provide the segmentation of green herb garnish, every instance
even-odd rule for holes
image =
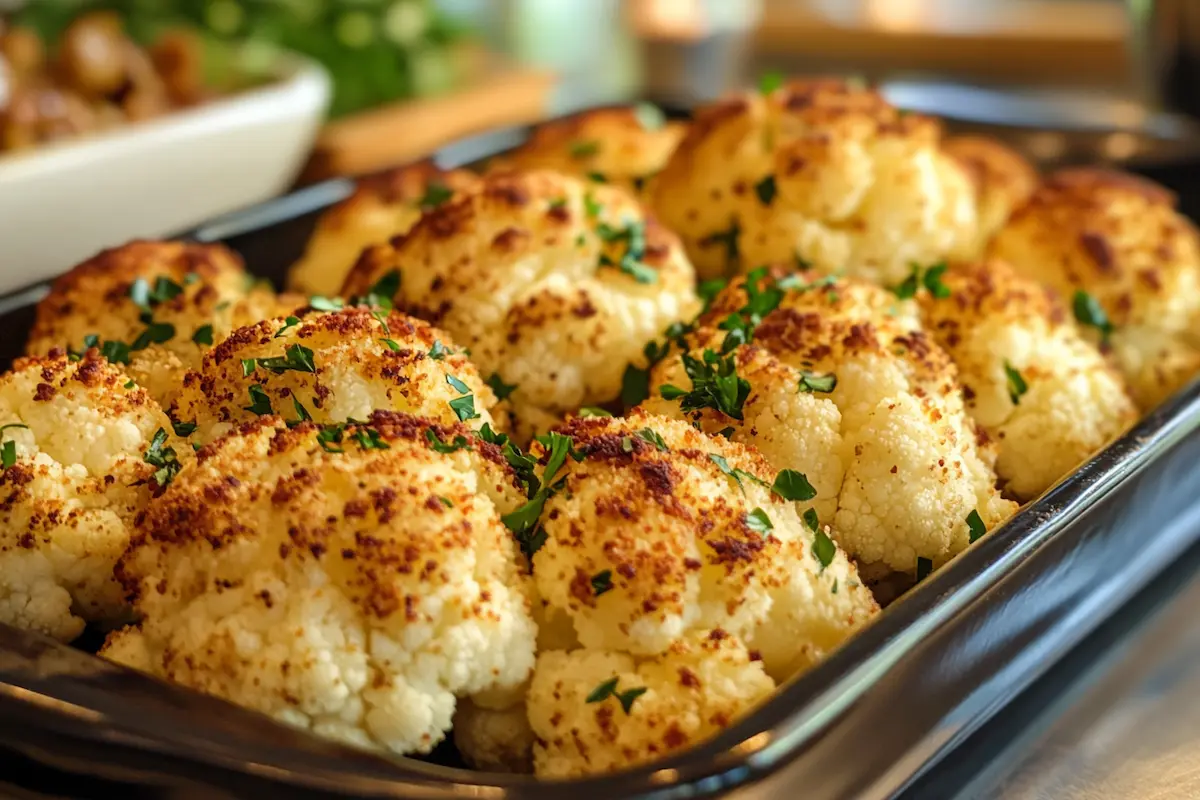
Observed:
[[[757,196],[762,205],[767,206],[771,205],[777,193],[776,181],[774,175],[769,175],[754,185],[754,189]]]
[[[1015,405],[1019,405],[1020,399],[1028,390],[1028,385],[1021,373],[1005,359],[1004,368],[1008,393],[1011,401]]]
[[[503,401],[513,394],[518,388],[517,384],[509,384],[505,383],[499,373],[493,373],[486,381],[487,385],[491,388],[498,401]]]
[[[800,370],[799,391],[803,393],[829,393],[833,391],[837,384],[837,376],[831,373],[822,375],[804,370]]]
[[[834,543],[826,533],[818,528],[815,531],[814,540],[810,550],[819,563],[822,572],[830,565],[836,555],[837,549]],[[836,583],[834,591],[836,592]]]
[[[756,508],[744,515],[744,522],[749,530],[765,535],[770,532],[773,528],[772,522],[766,513],[760,508]]]
[[[616,697],[625,713],[629,715],[635,700],[647,691],[647,687],[638,687],[629,689],[623,692],[617,692],[616,689],[619,682],[619,677],[614,677],[597,686],[586,698],[588,704],[602,702],[610,696]]]
[[[471,446],[467,438],[460,434],[455,436],[454,440],[448,443],[441,439],[439,435],[431,428],[425,430],[425,437],[435,452],[446,454],[455,452],[459,450],[470,450]]]
[[[591,585],[595,596],[597,597],[611,590],[613,586],[611,579],[612,574],[611,570],[604,570],[591,577]]]
[[[294,316],[289,316],[285,318],[284,325],[274,334],[273,338],[280,338],[286,334],[289,330],[299,324],[299,319]]]
[[[971,511],[966,518],[966,520],[969,530],[969,542],[973,543],[986,534],[987,530],[985,525],[977,509]]]
[[[816,498],[817,492],[803,473],[794,470],[786,469],[779,472],[771,488],[774,493],[786,500],[799,502],[803,502]]]
[[[247,389],[251,400],[251,405],[244,409],[260,416],[274,413],[269,396],[260,384],[253,384]]]
[[[1072,306],[1075,319],[1083,326],[1095,328],[1100,333],[1102,342],[1106,342],[1115,329],[1103,308],[1096,298],[1084,291],[1079,290],[1074,293]]]
[[[192,336],[192,341],[198,345],[205,346],[212,346],[213,342],[213,327],[210,323],[200,327],[195,330]]]

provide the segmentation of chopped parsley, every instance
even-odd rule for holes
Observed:
[[[260,384],[253,384],[247,389],[251,400],[251,405],[244,409],[260,416],[274,413],[269,396]]]
[[[551,495],[560,489],[563,481],[554,484],[554,480],[569,455],[577,461],[582,460],[583,455],[573,449],[571,438],[555,432],[536,438],[547,450],[547,463],[543,472],[544,482],[540,487],[531,467],[526,465],[534,461],[506,441],[506,456],[520,477],[523,473],[527,476],[525,481],[530,493],[528,502],[512,512],[503,516],[502,521],[513,533],[523,553],[531,560],[546,541],[547,535],[540,525],[540,516],[546,501]],[[513,464],[514,460],[521,464],[520,468]]]
[[[455,452],[459,450],[471,450],[471,446],[467,438],[460,434],[455,436],[454,440],[448,443],[441,439],[439,435],[431,428],[425,430],[425,437],[435,452],[446,454]]]
[[[585,177],[592,182],[601,183],[607,183],[607,178],[603,173],[595,171],[591,171],[586,173]]]
[[[985,525],[977,509],[972,511],[967,515],[966,520],[969,530],[969,542],[973,543],[986,534],[987,530]]]
[[[773,524],[766,512],[757,507],[744,516],[744,521],[748,530],[765,535],[773,529]]]
[[[1106,342],[1115,329],[1102,306],[1093,296],[1079,289],[1074,295],[1072,306],[1075,319],[1083,326],[1095,328],[1100,334],[1102,342]]]
[[[796,290],[801,292],[830,286],[836,283],[838,279],[836,275],[827,275],[807,282],[803,277],[797,274],[792,274],[779,279],[776,283],[777,287],[786,291]],[[796,255],[798,269],[808,269],[812,266]]]
[[[802,518],[806,526],[816,533],[820,531],[819,517],[815,509],[809,508],[803,513]]]
[[[579,410],[579,418],[611,418],[613,415],[609,412],[601,408],[588,406],[589,407],[584,407]]]
[[[316,437],[318,442],[324,451],[331,453],[342,453],[345,451],[341,447],[335,446],[342,444],[344,432],[346,425],[343,423],[322,426]]]
[[[287,371],[293,371],[309,373],[316,373],[312,350],[299,344],[293,344],[286,347],[284,356],[257,359],[257,366],[268,370],[276,374],[280,374]]]
[[[725,247],[727,265],[732,265],[738,262],[740,255],[739,239],[741,231],[738,223],[735,219],[727,230],[715,232],[703,238],[700,242],[700,246],[709,246],[721,244]]]
[[[771,487],[771,491],[785,500],[803,502],[816,498],[817,492],[803,473],[794,470],[786,469],[780,471]]]
[[[596,218],[604,208],[592,195],[589,190],[584,196],[585,213],[590,218]]]
[[[15,465],[16,461],[16,452],[15,441],[9,440],[4,442],[0,447],[0,468],[7,469]]]
[[[380,278],[369,290],[367,294],[360,297],[351,298],[351,305],[362,305],[376,307],[390,311],[393,307],[392,298],[398,293],[401,283],[401,275],[399,269],[393,269]]]
[[[293,392],[292,396],[293,406],[298,418],[294,420],[287,422],[289,428],[307,421],[312,421],[311,415]]]
[[[631,688],[622,692],[617,691],[619,677],[614,677],[597,686],[586,698],[586,702],[590,704],[602,702],[611,696],[617,699],[625,713],[629,715],[635,700],[647,691],[647,687],[639,687]]]
[[[382,450],[386,450],[390,449],[390,445],[381,438],[381,434],[373,428],[360,426],[355,429],[354,438],[361,448],[365,450],[375,449]]]
[[[101,343],[97,334],[90,334],[84,337],[81,351],[68,350],[69,361],[79,361],[90,348],[98,348],[102,356],[112,364],[129,364],[130,349],[129,345],[123,342],[110,340]]]
[[[748,480],[759,485],[766,486],[766,482],[754,475],[741,469],[731,467],[725,457],[715,453],[710,453],[709,458],[720,470],[736,483],[744,495],[745,489],[744,480]]]
[[[147,313],[160,304],[167,302],[176,297],[184,291],[184,287],[165,276],[159,276],[151,287],[150,283],[144,278],[138,278],[131,285],[128,291],[128,295],[135,305]]]
[[[289,330],[299,324],[299,319],[294,316],[288,316],[285,320],[285,324],[274,334],[273,338],[280,338],[286,334]]]
[[[173,422],[172,424],[174,433],[177,437],[184,438],[189,437],[195,430],[197,426],[197,422]]]
[[[487,385],[492,389],[498,401],[503,401],[513,394],[519,387],[515,384],[506,384],[503,380],[499,373],[493,373],[486,381]]]
[[[133,379],[129,379],[124,385],[124,389],[130,390],[136,388],[136,384]]]
[[[309,306],[317,311],[331,312],[341,310],[344,306],[344,301],[340,298],[331,298],[320,296],[314,296],[309,299]]]
[[[144,350],[152,344],[164,343],[174,338],[176,330],[173,324],[167,323],[161,323],[148,320],[146,329],[128,346],[128,351],[137,351]]]
[[[213,342],[213,326],[209,323],[196,329],[192,336],[192,341],[198,345],[205,346],[212,346]]]
[[[921,582],[933,572],[933,562],[928,558],[917,556],[917,569],[916,578],[917,582]]]
[[[777,193],[776,181],[774,175],[769,175],[754,185],[754,189],[757,196],[762,205],[767,206],[771,205]]]
[[[650,369],[640,369],[630,364],[626,368],[622,378],[622,384],[620,396],[623,406],[627,409],[635,407],[648,398],[650,393],[649,382]]]
[[[635,436],[655,446],[660,451],[667,451],[668,447],[659,433],[647,427],[637,432]]]
[[[448,497],[438,495],[437,498],[445,507],[449,508],[453,508],[453,503]]]
[[[439,182],[434,181],[430,181],[427,185],[424,193],[418,202],[418,206],[423,210],[427,210],[435,208],[443,204],[452,198],[454,193],[452,189]]]
[[[833,391],[837,384],[837,376],[831,373],[822,375],[804,370],[800,370],[799,391],[802,393],[829,393]]]
[[[682,357],[684,368],[693,385],[691,390],[686,391],[670,384],[662,385],[659,390],[663,397],[668,400],[679,399],[681,409],[685,412],[711,408],[737,420],[743,419],[743,406],[751,391],[751,383],[737,375],[735,356],[731,354],[723,357],[710,349],[705,349],[701,360],[685,353]]]
[[[447,374],[446,377],[446,382],[452,386],[457,391],[461,394],[467,394],[471,391],[468,385],[453,375]]]
[[[391,350],[393,352],[400,352],[402,349],[400,344],[394,340],[389,338],[382,338],[378,340]]]
[[[1015,405],[1019,405],[1020,399],[1028,390],[1028,385],[1021,373],[1005,359],[1004,368],[1008,393],[1011,401]]]
[[[647,131],[655,131],[663,128],[666,123],[666,116],[662,110],[657,106],[648,102],[640,102],[634,107],[633,112],[636,119],[642,128]]]
[[[567,202],[566,198],[561,197],[550,201],[549,204],[549,209],[554,210],[565,209]]]
[[[479,415],[475,408],[473,395],[468,394],[450,401],[449,406],[455,413],[458,419],[463,422],[479,418]]]
[[[241,359],[242,373],[242,377],[248,377],[255,371],[257,364],[256,359]]]
[[[781,72],[775,71],[771,71],[762,74],[759,78],[758,83],[759,92],[764,95],[768,95],[779,89],[784,84],[784,78]]]
[[[157,468],[152,477],[160,489],[165,487],[171,482],[182,467],[173,448],[166,445],[168,434],[164,428],[159,428],[154,435],[150,445],[143,457],[143,461]]]
[[[615,262],[606,252],[600,255],[600,266],[616,267],[623,273],[631,276],[639,283],[655,283],[658,279],[658,272],[641,261],[646,255],[645,222],[628,222],[623,228],[615,228],[603,222],[597,225],[597,234],[606,243],[625,243],[625,249],[619,260]]]
[[[712,303],[728,283],[726,279],[711,279],[700,282],[697,287],[697,293],[703,303],[703,308],[702,313],[707,312]]]
[[[597,597],[609,591],[613,588],[611,577],[612,573],[611,570],[604,570],[591,577],[591,585],[595,596]]]
[[[627,454],[633,452],[634,446],[632,437],[628,436],[623,436],[620,441],[622,452]]]
[[[898,299],[911,299],[915,297],[919,289],[923,286],[935,298],[943,299],[951,296],[951,289],[942,282],[942,275],[947,271],[947,265],[943,263],[938,263],[924,269],[918,264],[910,264],[910,274],[906,279],[891,289]]]
[[[568,149],[569,154],[572,158],[582,160],[596,155],[599,151],[600,147],[600,143],[595,140],[577,140],[570,143]]]
[[[822,572],[832,563],[837,551],[836,546],[829,536],[823,531],[817,528],[815,532],[814,539],[811,549],[812,554],[817,560],[820,565],[820,571]],[[836,583],[834,591],[836,592]]]

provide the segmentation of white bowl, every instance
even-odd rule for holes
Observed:
[[[56,275],[101,249],[141,237],[160,237],[178,233],[214,216],[267,199],[287,189],[305,163],[328,105],[331,83],[323,68],[309,60],[288,54],[279,59],[274,81],[200,106],[95,135],[0,157],[0,294]]]

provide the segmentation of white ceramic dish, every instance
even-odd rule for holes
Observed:
[[[101,249],[135,238],[169,236],[218,215],[267,199],[287,189],[303,165],[328,106],[331,85],[325,70],[313,62],[291,55],[279,58],[270,82],[193,109],[173,113],[156,120],[16,154],[0,156],[0,293],[58,274]]]

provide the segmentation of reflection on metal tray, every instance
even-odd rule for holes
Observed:
[[[815,670],[782,687],[771,701],[705,745],[629,772],[572,783],[569,790],[576,798],[780,797],[857,798],[889,798],[942,758],[1200,539],[1200,472],[1190,468],[1200,457],[1200,387],[1198,382],[1143,420],[1134,430],[885,611],[880,618]],[[413,760],[376,757],[317,740],[219,700],[157,682],[64,646],[0,627],[0,749],[57,769],[145,787],[205,787],[239,796],[285,792],[301,796],[553,798],[563,795],[563,785],[524,777],[468,772]],[[278,281],[304,244],[318,209],[344,195],[349,185],[334,181],[194,231],[196,239],[222,239],[241,252],[256,272]],[[17,354],[31,320],[34,294],[0,301],[0,367]]]

